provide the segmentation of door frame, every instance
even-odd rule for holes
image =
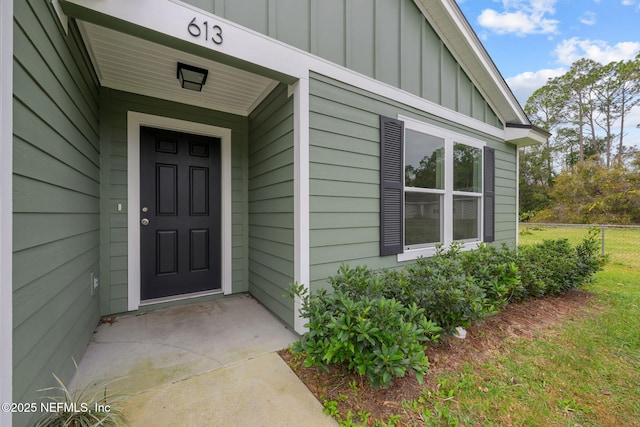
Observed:
[[[232,216],[231,185],[231,129],[131,111],[128,111],[127,120],[127,163],[128,187],[127,191],[128,245],[128,310],[133,311],[146,304],[140,297],[141,281],[140,232],[140,127],[144,126],[220,138],[221,150],[221,275],[222,293],[227,295],[232,293],[232,251],[231,220]],[[221,291],[207,291],[153,300],[147,303],[156,303],[183,299],[219,293]]]

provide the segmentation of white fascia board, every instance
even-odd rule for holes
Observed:
[[[66,34],[68,34],[68,18],[64,13],[60,4],[59,0],[53,0],[51,1],[57,16]]]
[[[277,71],[296,78],[303,77],[306,71],[305,66],[298,61],[296,56],[291,54],[291,48],[285,44],[275,41],[230,21],[176,0],[135,0],[112,0],[108,1],[82,0],[62,0],[66,3],[74,4],[93,11],[163,34],[224,54]],[[188,26],[195,17],[195,23],[201,25],[206,21],[210,30],[213,25],[219,25],[222,30],[223,43],[215,44],[211,39],[205,40],[204,30],[199,38],[190,35]]]
[[[506,127],[505,132],[505,141],[515,145],[518,147],[523,147],[533,145],[543,144],[548,140],[548,136],[536,131],[534,128],[526,127]]]
[[[111,16],[129,23],[216,51],[298,79],[307,79],[311,71],[376,94],[433,115],[468,127],[503,140],[506,134],[503,130],[392,86],[333,63],[212,14],[175,0],[138,0],[134,2],[127,0],[114,0],[97,2],[93,0],[63,0],[68,3]],[[192,37],[187,30],[187,24],[195,17],[197,22],[209,21],[221,25],[225,41],[220,45],[205,41],[201,38]]]
[[[12,361],[13,341],[12,305],[13,301],[12,270],[12,204],[13,112],[13,1],[0,1],[0,68],[2,72],[0,76],[0,403],[12,402],[12,373],[13,365]],[[12,426],[12,412],[1,410],[0,415],[0,425]]]

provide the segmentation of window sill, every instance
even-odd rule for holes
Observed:
[[[428,248],[423,248],[407,250],[397,255],[397,262],[401,262],[412,261],[417,259],[421,257],[428,258],[433,256],[436,252],[437,247],[426,247]],[[472,242],[463,242],[460,248],[461,251],[467,251],[477,249],[481,243],[480,241],[476,241]]]

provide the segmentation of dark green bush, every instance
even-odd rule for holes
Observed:
[[[538,244],[527,246],[520,246],[517,259],[521,280],[521,284],[513,295],[518,299],[522,299],[557,293],[580,286],[592,280],[595,273],[602,268],[604,261],[598,255],[599,244],[596,238],[598,231],[590,230],[589,235],[579,244],[574,247],[566,239],[546,240]]]
[[[343,292],[354,298],[368,297],[373,298],[394,298],[407,306],[413,304],[425,309],[425,316],[448,332],[452,332],[457,326],[466,326],[471,322],[495,313],[505,304],[519,282],[518,270],[514,262],[516,255],[514,251],[505,246],[498,248],[482,244],[476,251],[460,252],[459,245],[454,245],[446,250],[439,248],[434,256],[428,259],[419,259],[416,263],[401,270],[388,270],[374,271],[363,266],[351,267],[347,265],[342,265],[335,276],[328,278],[334,290]]]
[[[293,285],[289,296],[299,296],[302,300],[301,315],[309,320],[308,330],[297,344],[297,349],[306,352],[305,366],[318,366],[327,372],[330,364],[342,364],[361,375],[366,375],[375,387],[386,387],[394,377],[403,377],[410,368],[420,383],[428,367],[428,359],[425,353],[425,343],[438,339],[440,328],[426,319],[423,308],[418,308],[415,304],[407,306],[392,298],[364,296],[358,299],[338,289],[331,294],[322,291],[310,296],[301,286]]]
[[[407,267],[409,281],[415,291],[415,303],[425,309],[426,316],[441,327],[447,332],[452,332],[457,326],[467,326],[472,322],[492,313],[491,306],[488,302],[484,289],[480,286],[475,278],[465,273],[459,254],[455,248],[445,252],[439,251],[434,257],[427,259],[420,259],[413,265]]]
[[[498,247],[485,244],[481,244],[477,250],[463,252],[457,255],[461,258],[462,268],[466,274],[473,277],[486,294],[486,305],[489,312],[498,310],[508,303],[509,299],[520,284],[520,274],[516,263],[517,251],[504,244]]]
[[[301,316],[308,319],[308,331],[296,346],[306,353],[306,366],[318,366],[325,370],[332,364],[343,364],[353,371],[367,376],[375,386],[386,386],[395,377],[400,377],[412,369],[420,382],[429,362],[424,353],[424,343],[437,339],[441,330],[451,332],[458,326],[465,326],[474,321],[495,313],[511,299],[522,299],[558,292],[579,286],[591,279],[594,273],[600,269],[603,261],[598,257],[598,242],[593,232],[580,244],[573,248],[566,239],[552,240],[530,246],[521,246],[517,250],[504,245],[500,247],[482,245],[475,251],[461,252],[457,244],[446,250],[440,248],[432,258],[419,260],[403,269],[374,271],[362,265],[354,268],[342,264],[335,276],[328,278],[334,293],[322,290],[309,296],[301,286],[293,285],[288,296],[302,298]]]

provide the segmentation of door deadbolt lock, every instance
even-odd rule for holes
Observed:
[[[143,207],[142,210],[143,214],[144,213],[148,212],[148,208],[147,207]]]
[[[149,225],[150,222],[149,219],[145,218],[142,218],[141,221],[141,225],[145,226]]]

